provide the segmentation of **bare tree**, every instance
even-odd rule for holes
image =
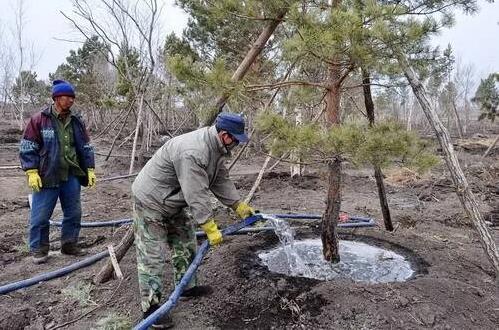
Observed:
[[[142,1],[138,0],[102,0],[91,2],[84,0],[73,0],[73,8],[72,15],[62,13],[87,40],[96,35],[105,43],[107,52],[111,56],[107,59],[115,68],[120,78],[128,84],[131,96],[129,100],[144,100],[136,104],[137,120],[135,126],[136,137],[133,145],[129,172],[133,173],[138,140],[138,134],[141,133],[141,145],[145,144],[145,148],[139,149],[142,151],[147,150],[147,142],[148,131],[145,123],[151,120],[142,120],[142,117],[157,116],[153,108],[151,85],[155,80],[153,75],[156,63],[158,44],[157,32],[159,23],[158,19],[161,10],[158,5],[157,0]],[[131,63],[130,52],[138,52],[138,63]],[[122,119],[125,124],[129,116],[123,116]],[[144,111],[144,104],[150,105]]]
[[[456,61],[456,68],[453,80],[459,91],[458,93],[461,100],[460,103],[458,99],[459,106],[463,115],[463,119],[462,124],[463,134],[466,134],[469,123],[471,118],[470,117],[472,110],[472,105],[470,99],[471,90],[475,83],[475,68],[473,64],[463,64],[458,57]]]
[[[494,240],[490,232],[478,207],[477,201],[461,168],[453,147],[448,131],[442,123],[435,110],[429,101],[426,91],[417,74],[408,61],[405,55],[399,50],[395,50],[395,54],[402,69],[421,105],[422,109],[435,133],[444,153],[444,158],[455,186],[457,194],[465,211],[472,222],[479,235],[482,246],[494,269],[496,274],[496,281],[499,281],[499,253]]]

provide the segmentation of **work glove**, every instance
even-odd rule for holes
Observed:
[[[90,188],[94,186],[95,186],[96,180],[96,176],[94,170],[94,168],[88,168],[87,172],[88,174],[88,187]]]
[[[215,219],[208,219],[208,221],[200,226],[206,234],[210,244],[212,246],[220,244],[223,240],[221,231],[218,228],[214,220]]]
[[[31,169],[26,171],[26,175],[28,176],[28,184],[31,189],[36,192],[38,192],[42,186],[42,181],[37,169]]]
[[[234,204],[232,208],[240,219],[244,219],[255,214],[255,210],[246,203],[241,201],[239,201]]]

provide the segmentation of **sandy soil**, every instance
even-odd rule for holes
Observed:
[[[461,208],[443,164],[422,178],[404,169],[387,170],[387,191],[396,231],[388,234],[381,226],[369,229],[342,230],[342,239],[360,240],[392,249],[408,257],[418,274],[407,282],[371,285],[346,281],[321,281],[271,274],[258,260],[258,251],[276,246],[278,242],[273,234],[262,233],[230,238],[221,246],[210,252],[198,272],[200,282],[211,285],[216,289],[210,296],[182,300],[173,312],[177,329],[497,329],[499,324],[499,289],[493,279],[493,270],[484,253],[477,235]],[[126,277],[120,285],[116,279],[98,287],[91,284],[92,277],[100,268],[103,261],[58,279],[0,296],[0,329],[50,329],[80,317],[64,329],[85,329],[98,328],[106,317],[117,314],[134,325],[140,318],[138,290],[134,250],[130,250],[120,265]],[[76,259],[59,254],[59,229],[51,228],[51,257],[46,265],[35,266],[31,263],[26,250],[27,225],[29,209],[25,176],[20,170],[9,169],[0,171],[0,285],[26,278],[73,263]],[[324,174],[319,170],[309,170],[303,178],[290,179],[285,165],[280,166],[266,176],[252,203],[263,212],[321,213],[324,206],[325,186]],[[487,219],[496,221],[499,211],[499,149],[482,162],[480,156],[486,146],[461,141],[468,147],[458,146],[457,150],[463,167]],[[130,180],[100,182],[95,189],[84,189],[82,194],[84,221],[130,218]],[[375,183],[371,169],[352,169],[347,163],[345,167],[342,210],[351,214],[381,219]],[[105,229],[81,229],[81,244],[92,254],[103,251],[107,245],[118,242],[127,228]],[[0,122],[0,166],[18,165],[17,146],[20,132],[7,122]],[[249,190],[264,159],[244,159],[233,171],[234,179],[244,195]],[[96,173],[100,178],[127,173],[128,160],[119,158],[107,162],[99,155]],[[78,299],[68,293],[77,285],[90,288],[89,299]],[[316,225],[298,232],[298,238],[319,236],[320,230]],[[225,225],[232,219],[226,210],[218,210]],[[168,265],[166,295],[172,290],[170,269]],[[97,142],[99,152],[105,152],[109,146],[103,141]],[[490,228],[494,238],[499,244],[499,230]],[[56,210],[53,218],[60,219],[61,211]]]

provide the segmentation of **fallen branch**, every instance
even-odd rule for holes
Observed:
[[[138,175],[138,172],[136,172],[131,174],[125,175],[123,175],[111,177],[101,179],[97,180],[100,182],[111,181],[126,178],[132,177]]]
[[[21,169],[21,166],[17,165],[8,165],[6,166],[0,166],[0,170],[18,169]]]
[[[482,158],[485,158],[495,146],[498,143],[499,139],[499,135],[498,135],[489,147],[484,153],[482,156]]]

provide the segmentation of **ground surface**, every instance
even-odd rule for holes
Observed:
[[[497,329],[499,322],[499,289],[494,283],[492,268],[484,253],[477,235],[464,214],[443,164],[422,178],[404,170],[387,171],[387,192],[396,229],[394,233],[386,233],[382,228],[341,231],[343,239],[357,239],[393,249],[409,258],[419,273],[408,282],[372,285],[342,281],[324,282],[269,273],[259,262],[256,252],[277,245],[277,239],[270,233],[233,237],[209,254],[199,270],[199,281],[217,289],[209,296],[193,300],[182,300],[172,314],[178,329],[421,329]],[[119,285],[116,279],[98,287],[91,284],[92,275],[101,268],[102,262],[58,279],[0,296],[0,329],[51,329],[89,313],[77,321],[68,325],[65,329],[89,329],[104,325],[106,320],[136,323],[140,318],[138,291],[134,251],[130,250],[121,264],[126,279]],[[25,176],[19,169],[1,169],[0,174],[0,285],[59,268],[76,260],[59,253],[58,228],[51,229],[51,257],[46,265],[36,266],[31,263],[26,250],[27,222],[29,211]],[[324,206],[325,186],[323,174],[318,170],[311,170],[302,178],[290,179],[286,166],[280,166],[265,177],[252,203],[263,212],[321,213]],[[479,201],[482,212],[489,220],[496,221],[499,210],[499,149],[483,161],[479,158],[485,147],[475,140],[462,141],[457,149],[461,163]],[[84,189],[82,194],[84,221],[130,218],[130,181],[124,180],[98,183],[96,189]],[[375,182],[369,169],[355,169],[345,165],[342,209],[351,214],[380,218]],[[80,242],[92,254],[103,251],[108,244],[117,243],[127,228],[109,229],[82,229]],[[17,146],[20,132],[7,123],[0,121],[0,166],[18,165]],[[245,159],[233,169],[232,174],[243,194],[249,190],[264,159]],[[101,178],[127,173],[127,160],[118,157],[107,162],[99,155],[96,173]],[[320,230],[315,227],[297,232],[299,237],[318,237]],[[108,145],[103,141],[97,141],[98,152],[106,152]],[[168,266],[166,295],[172,291]],[[494,238],[499,244],[499,230],[491,229]],[[229,221],[226,211],[220,211],[225,222]],[[58,209],[53,216],[59,220],[61,213]]]

